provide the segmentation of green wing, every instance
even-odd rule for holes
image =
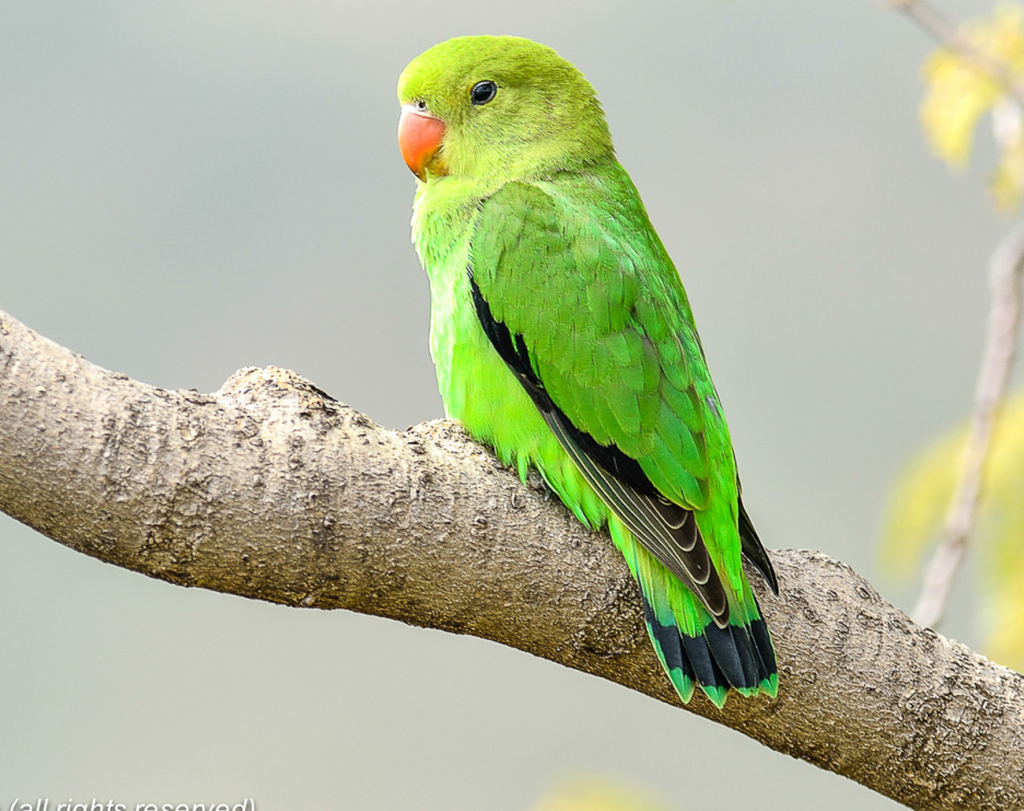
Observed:
[[[477,313],[493,344],[535,401],[550,428],[598,494],[656,559],[693,591],[721,628],[729,622],[728,594],[742,590],[735,465],[727,432],[680,281],[624,172],[617,168],[602,179],[609,186],[594,194],[593,181],[572,174],[545,184],[510,183],[482,203],[469,258]],[[590,201],[595,198],[612,201],[612,209],[597,210]],[[721,532],[708,532],[711,517],[726,524]]]

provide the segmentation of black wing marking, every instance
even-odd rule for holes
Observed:
[[[779,587],[777,577],[770,559],[754,528],[752,523],[742,503],[742,497],[739,497],[738,503],[739,511],[739,530],[742,552],[760,572],[774,593],[779,595]]]

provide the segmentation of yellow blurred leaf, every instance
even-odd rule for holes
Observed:
[[[981,577],[980,616],[988,635],[985,651],[994,659],[1017,669],[1024,669],[1024,389],[1010,396],[1001,411],[993,436],[992,449],[986,466],[978,526],[972,540]],[[934,441],[911,460],[892,489],[882,548],[883,563],[891,570],[906,574],[918,567],[928,546],[938,540],[960,465],[960,458],[966,437],[966,427],[961,427]]]
[[[1024,128],[1021,121],[1021,108],[1005,92],[998,79],[967,58],[947,48],[941,48],[929,56],[921,70],[928,89],[920,110],[921,123],[927,139],[935,152],[952,167],[961,168],[969,159],[975,130],[981,117],[992,110],[996,144],[1000,153],[1000,160],[989,185],[996,206],[1002,210],[1013,209],[1019,204],[1024,187]],[[1003,66],[1010,76],[1024,80],[1024,9],[1016,5],[1004,5],[995,9],[991,17],[973,21],[962,26],[961,34],[972,50]]]
[[[984,603],[982,617],[988,632],[985,651],[990,658],[1020,671],[1024,668],[1024,608],[1024,560],[1018,560],[1016,567],[1007,571],[1002,587],[993,592]]]
[[[667,807],[646,795],[604,778],[586,775],[581,775],[566,780],[539,801],[530,811],[668,811]]]
[[[953,166],[959,167],[965,164],[969,158],[974,130],[980,117],[989,109],[998,97],[996,84],[959,56],[946,50],[939,50],[929,57],[923,71],[929,90],[920,110],[921,121],[926,135],[937,154]]]
[[[901,473],[890,493],[882,545],[882,563],[888,570],[904,575],[916,570],[922,562],[925,550],[937,540],[959,471],[959,461],[966,436],[966,428],[961,428],[934,441],[916,454]]]

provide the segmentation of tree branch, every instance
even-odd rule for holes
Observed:
[[[943,617],[955,580],[965,558],[970,537],[976,521],[984,466],[989,454],[992,432],[998,409],[1003,400],[1014,358],[1018,336],[1020,301],[1020,275],[1024,266],[1024,225],[1019,224],[1004,239],[993,254],[990,264],[990,283],[991,299],[986,342],[975,392],[975,403],[957,482],[947,512],[943,536],[926,568],[921,593],[912,612],[915,621],[926,626],[936,626]],[[1024,89],[1007,64],[976,49],[962,33],[924,0],[891,0],[890,7],[902,11],[945,48],[961,57],[981,73],[998,82],[1017,105],[1024,107]]]
[[[671,704],[678,703],[647,642],[635,587],[621,558],[605,535],[588,532],[538,486],[528,489],[450,422],[433,422],[400,432],[379,427],[289,371],[242,369],[211,395],[160,390],[101,369],[44,339],[0,311],[0,509],[70,548],[159,579],[297,606],[348,609],[493,640],[613,681]],[[773,553],[783,595],[759,594],[777,644],[782,682],[778,700],[730,700],[722,712],[698,696],[687,709],[919,809],[1024,807],[1024,678],[912,622],[848,567],[816,552],[788,550]]]
[[[974,406],[966,443],[961,459],[958,478],[947,513],[943,536],[926,568],[922,591],[912,613],[914,620],[924,626],[935,627],[943,616],[956,578],[965,557],[978,512],[984,468],[990,452],[993,431],[999,409],[1003,402],[1017,346],[1020,315],[1020,277],[1024,264],[1024,223],[1019,223],[1002,241],[992,256],[990,266],[990,286],[991,298],[986,341],[975,391]]]

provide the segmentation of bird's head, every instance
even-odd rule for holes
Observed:
[[[397,87],[402,110],[397,138],[406,163],[422,182],[452,175],[485,186],[566,169],[574,169],[613,155],[610,135],[593,88],[575,67],[548,47],[518,37],[471,36],[452,39],[436,45],[413,60],[402,73]]]

